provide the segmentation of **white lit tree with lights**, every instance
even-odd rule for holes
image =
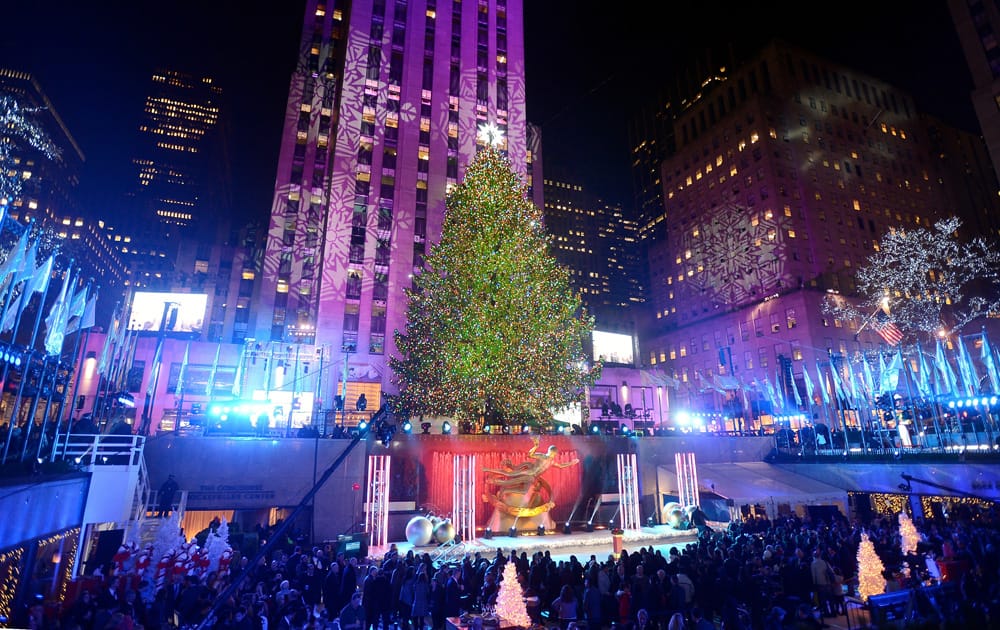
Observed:
[[[530,627],[532,623],[527,611],[522,588],[519,583],[514,562],[506,562],[496,601],[496,615],[508,624],[521,627]]]
[[[913,554],[916,552],[919,539],[919,534],[912,520],[907,513],[904,511],[899,513],[899,530],[901,545],[901,551],[904,556]]]
[[[21,193],[22,171],[14,166],[15,154],[28,148],[33,149],[53,161],[59,157],[60,151],[42,127],[33,117],[40,109],[24,107],[18,99],[11,94],[0,91],[0,199],[15,200]]]
[[[869,538],[867,533],[863,531],[857,555],[858,571],[858,595],[866,601],[870,596],[885,593],[886,581],[883,574],[884,570],[884,565],[877,553],[872,542]]]
[[[932,228],[892,229],[880,239],[877,250],[856,273],[857,303],[838,295],[831,295],[824,305],[824,312],[842,320],[866,321],[881,308],[889,312],[888,319],[904,332],[934,335],[944,326],[957,331],[970,322],[1000,308],[1000,250],[995,243],[979,237],[965,241],[959,236],[960,219],[953,217],[936,222]]]

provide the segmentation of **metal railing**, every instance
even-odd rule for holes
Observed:
[[[81,466],[114,465],[140,466],[144,469],[143,452],[146,437],[139,435],[91,434],[71,434],[65,442],[59,445],[56,456]]]

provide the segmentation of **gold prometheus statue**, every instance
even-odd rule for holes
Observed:
[[[550,446],[545,453],[538,453],[539,438],[532,437],[533,445],[528,452],[528,460],[513,467],[509,459],[504,461],[499,469],[483,469],[487,474],[486,483],[495,485],[497,489],[494,494],[484,494],[483,499],[505,514],[519,518],[530,518],[549,511],[554,507],[551,486],[540,476],[551,467],[564,468],[577,464],[580,460],[576,459],[563,463],[557,463],[558,448],[554,445]]]

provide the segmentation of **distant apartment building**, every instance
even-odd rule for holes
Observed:
[[[463,170],[478,149],[477,127],[493,122],[505,133],[504,149],[517,172],[527,180],[529,156],[525,110],[523,15],[521,0],[484,0],[480,2],[440,2],[436,0],[364,0],[350,3],[309,0],[306,5],[298,64],[291,81],[258,303],[253,310],[254,337],[260,342],[285,341],[328,346],[350,380],[362,379],[388,390],[396,389],[386,363],[395,350],[392,332],[405,326],[407,302],[405,292],[433,244],[439,239],[448,191],[460,182]]]

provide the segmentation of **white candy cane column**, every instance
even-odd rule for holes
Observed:
[[[462,541],[470,541],[476,538],[476,459],[475,455],[455,455],[453,462],[454,483],[453,496],[453,524]]]
[[[697,472],[694,452],[677,452],[675,455],[675,462],[678,485],[679,502],[683,507],[700,505],[700,497]]]
[[[368,459],[368,472],[367,485],[368,501],[366,506],[365,521],[366,530],[370,533],[370,546],[386,546],[388,542],[389,484],[390,478],[390,455],[370,455]]]
[[[636,460],[636,454],[618,454],[617,458],[620,505],[620,528],[624,530],[633,529],[639,529],[641,525],[639,511],[639,495]]]

